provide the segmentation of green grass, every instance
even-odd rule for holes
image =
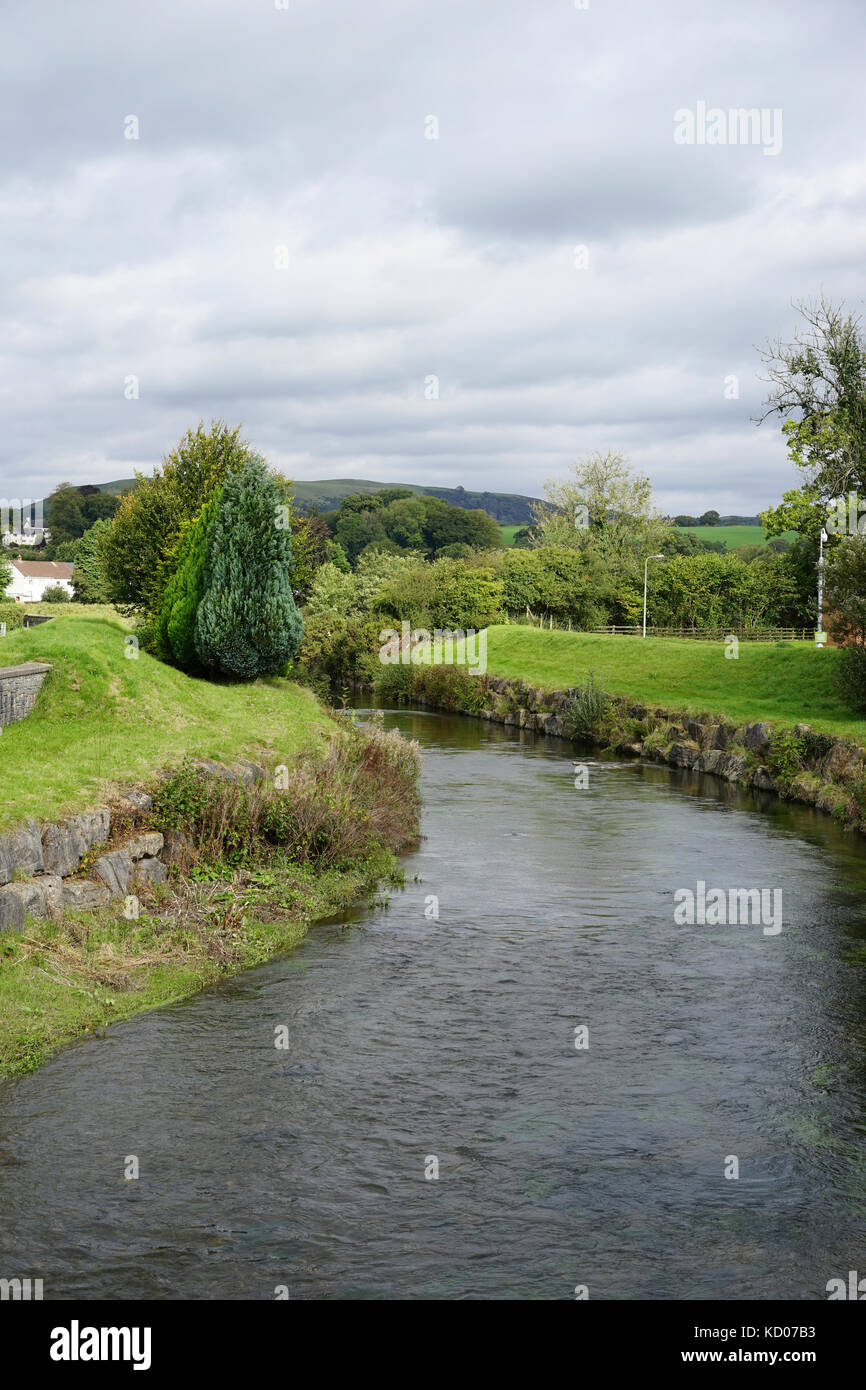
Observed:
[[[506,525],[500,524],[500,528],[503,544],[511,547],[514,543],[514,539],[517,532],[526,528],[529,523],[516,524]]]
[[[725,659],[723,643],[570,633],[515,626],[498,626],[488,629],[488,673],[523,680],[551,690],[562,690],[580,683],[591,669],[611,694],[678,711],[716,713],[735,723],[767,721],[789,726],[806,721],[818,730],[866,742],[866,721],[854,717],[835,692],[832,669],[840,654],[837,649],[817,650],[811,643],[739,643],[739,659]]]
[[[0,827],[8,827],[31,817],[44,821],[96,805],[110,784],[140,780],[162,767],[179,763],[186,754],[226,761],[245,753],[286,761],[302,748],[325,742],[334,726],[311,692],[286,680],[270,677],[251,684],[217,683],[191,678],[141,651],[137,660],[124,657],[128,626],[109,609],[93,611],[74,605],[47,605],[55,620],[31,629],[17,629],[0,640],[0,666],[36,661],[52,664],[34,710],[27,718],[4,728],[0,740]]]
[[[693,535],[702,540],[714,542],[723,542],[727,551],[748,544],[766,544],[767,538],[762,526],[734,525],[732,526],[715,526],[675,527],[674,529]],[[792,543],[799,534],[795,531],[786,531],[783,538]]]

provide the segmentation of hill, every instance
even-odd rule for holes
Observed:
[[[469,491],[460,486],[453,488],[445,488],[390,481],[386,482],[355,478],[351,479],[307,480],[294,481],[294,494],[299,512],[306,512],[315,507],[320,513],[338,509],[344,498],[355,493],[373,493],[392,487],[402,487],[421,495],[434,496],[467,510],[482,509],[501,524],[526,525],[533,520],[532,507],[538,499],[522,495],[485,491]],[[118,495],[128,488],[135,488],[137,479],[131,478],[96,485],[100,492]]]

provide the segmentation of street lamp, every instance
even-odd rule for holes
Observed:
[[[644,593],[643,610],[643,630],[642,634],[645,639],[646,636],[647,614],[647,576],[649,559],[664,561],[665,557],[663,554],[655,554],[647,557],[645,561]]]
[[[823,571],[824,567],[823,550],[824,543],[829,539],[826,530],[822,528],[820,535],[819,548],[818,579],[818,623],[815,641],[816,647],[820,649],[824,644],[823,621]]]

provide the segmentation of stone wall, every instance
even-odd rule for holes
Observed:
[[[153,798],[143,789],[135,786],[116,796],[112,803],[59,822],[41,824],[32,821],[0,835],[0,930],[23,930],[28,915],[43,918],[57,916],[68,910],[89,910],[107,905],[111,900],[137,893],[141,887],[165,881],[170,864],[182,857],[185,838],[177,832],[156,830],[149,824]],[[209,777],[250,785],[265,778],[265,769],[245,759],[234,769],[200,759],[192,764]]]
[[[4,726],[25,718],[32,710],[46,675],[51,669],[50,665],[39,663],[28,663],[23,665],[0,668],[0,726]]]

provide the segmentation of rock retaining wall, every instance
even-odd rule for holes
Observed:
[[[153,799],[143,788],[133,787],[118,795],[112,803],[62,821],[42,824],[32,821],[0,836],[0,930],[23,930],[27,915],[44,918],[72,910],[87,910],[106,906],[112,900],[136,892],[140,887],[164,881],[183,848],[184,836],[136,824],[150,813]],[[267,775],[261,766],[244,759],[236,770],[217,763],[201,761],[194,764],[209,776],[250,785]]]

